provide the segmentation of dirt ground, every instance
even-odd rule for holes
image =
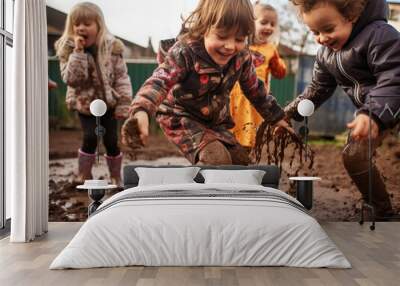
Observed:
[[[314,184],[314,204],[311,214],[320,221],[358,221],[361,204],[361,197],[345,171],[341,159],[341,147],[333,144],[313,144],[312,148],[315,153],[314,167],[311,175],[320,176],[322,180]],[[81,143],[81,131],[63,130],[61,131],[50,131],[50,141],[49,168],[50,176],[49,185],[50,189],[49,210],[49,221],[85,221],[87,217],[87,207],[89,200],[86,192],[77,191],[73,182],[76,177],[77,162],[76,155]],[[378,152],[377,157],[378,166],[385,179],[395,211],[400,212],[400,138],[392,136],[386,140]],[[179,152],[176,147],[167,141],[163,134],[150,136],[149,144],[134,155],[128,153],[123,162],[124,165],[133,163],[137,164],[160,165],[175,164],[188,165],[189,163]],[[105,160],[101,158],[100,163],[95,166],[93,172],[96,179],[109,178]],[[280,183],[280,189],[291,194],[294,192],[294,186],[290,185],[287,174],[283,171]],[[113,195],[110,192],[107,196]]]

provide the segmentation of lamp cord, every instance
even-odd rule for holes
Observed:
[[[307,139],[308,133],[308,118],[309,117],[305,116],[305,136],[304,134],[305,138],[304,136],[305,144],[305,162],[307,162],[307,150],[308,146],[307,143],[308,145],[307,141],[308,137]]]
[[[99,131],[100,131],[100,117],[98,116],[96,116],[96,125],[97,129],[96,127],[97,133],[96,131],[97,139],[96,153],[97,157],[97,164],[99,164],[99,152],[100,154],[99,145],[100,145],[101,135]]]
[[[369,204],[372,205],[372,137],[371,125],[372,123],[372,110],[371,101],[371,97],[369,94],[369,121],[368,140],[368,184],[369,200]]]

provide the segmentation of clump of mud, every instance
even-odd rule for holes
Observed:
[[[263,160],[265,160],[267,164],[273,164],[278,166],[282,173],[283,163],[287,156],[288,162],[288,169],[284,170],[291,176],[298,176],[301,169],[305,168],[309,171],[312,170],[314,162],[314,152],[308,145],[306,150],[306,148],[302,138],[284,128],[278,128],[274,133],[275,127],[270,125],[266,122],[263,122],[260,126],[257,132],[255,146],[251,153],[255,161],[258,165]],[[305,159],[305,152],[307,152],[307,161],[303,160]]]
[[[128,151],[127,153],[131,154],[131,156],[135,156],[137,150],[143,147],[144,147],[144,145],[140,138],[140,133],[137,119],[135,118],[128,118],[124,124],[124,128],[121,129],[121,134],[122,138],[125,138],[124,146],[124,150]]]

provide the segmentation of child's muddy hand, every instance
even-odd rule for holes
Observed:
[[[274,125],[274,128],[273,135],[275,135],[281,132],[285,129],[289,132],[293,134],[295,134],[295,132],[294,130],[286,120],[283,119],[279,121]]]
[[[136,118],[137,119],[138,127],[140,134],[140,138],[144,146],[145,145],[146,145],[148,140],[149,132],[149,119],[147,113],[143,111],[138,111],[138,112],[134,114],[134,118]]]
[[[148,132],[148,120],[147,113],[143,112],[144,111],[140,111],[132,116],[132,115],[126,120],[122,127],[121,132],[121,143],[126,146],[132,149],[136,149],[141,147],[147,144]],[[144,113],[144,116],[140,114],[138,113]]]
[[[354,140],[358,141],[363,140],[367,140],[369,136],[369,131],[370,121],[371,123],[371,139],[374,139],[378,137],[379,133],[379,128],[377,124],[374,120],[370,120],[369,116],[368,116],[364,114],[360,114],[356,116],[356,117],[353,121],[347,124],[347,128],[351,129],[351,136]]]

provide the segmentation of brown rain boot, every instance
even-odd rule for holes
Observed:
[[[359,143],[346,144],[342,154],[343,164],[349,175],[361,193],[365,202],[369,202],[369,165],[367,143]],[[371,171],[372,179],[372,195],[371,202],[375,209],[376,217],[380,217],[393,214],[393,211],[389,195],[387,192],[385,184],[374,162],[373,162]]]
[[[232,161],[231,156],[228,150],[227,149],[220,141],[216,140],[209,143],[199,152],[197,165],[232,165]]]
[[[122,151],[119,155],[115,156],[111,156],[105,155],[110,174],[111,182],[111,184],[117,185],[118,187],[122,187],[121,180],[121,169],[123,156]]]
[[[86,153],[82,151],[79,148],[78,153],[78,174],[77,183],[82,184],[83,184],[85,180],[89,180],[93,178],[92,175],[92,168],[96,158],[96,154],[92,154]]]
[[[233,166],[234,165],[243,165],[247,166],[251,163],[250,156],[249,156],[251,149],[250,147],[244,147],[239,144],[237,144],[232,146],[230,145],[226,146],[226,147],[229,152],[231,156]]]
[[[382,179],[376,167],[373,165],[372,172],[372,204],[375,208],[376,219],[389,215],[393,215],[394,212],[392,206],[389,195],[387,192],[385,184]],[[365,202],[369,203],[369,175],[368,170],[362,173],[349,175],[361,193],[363,198]]]

